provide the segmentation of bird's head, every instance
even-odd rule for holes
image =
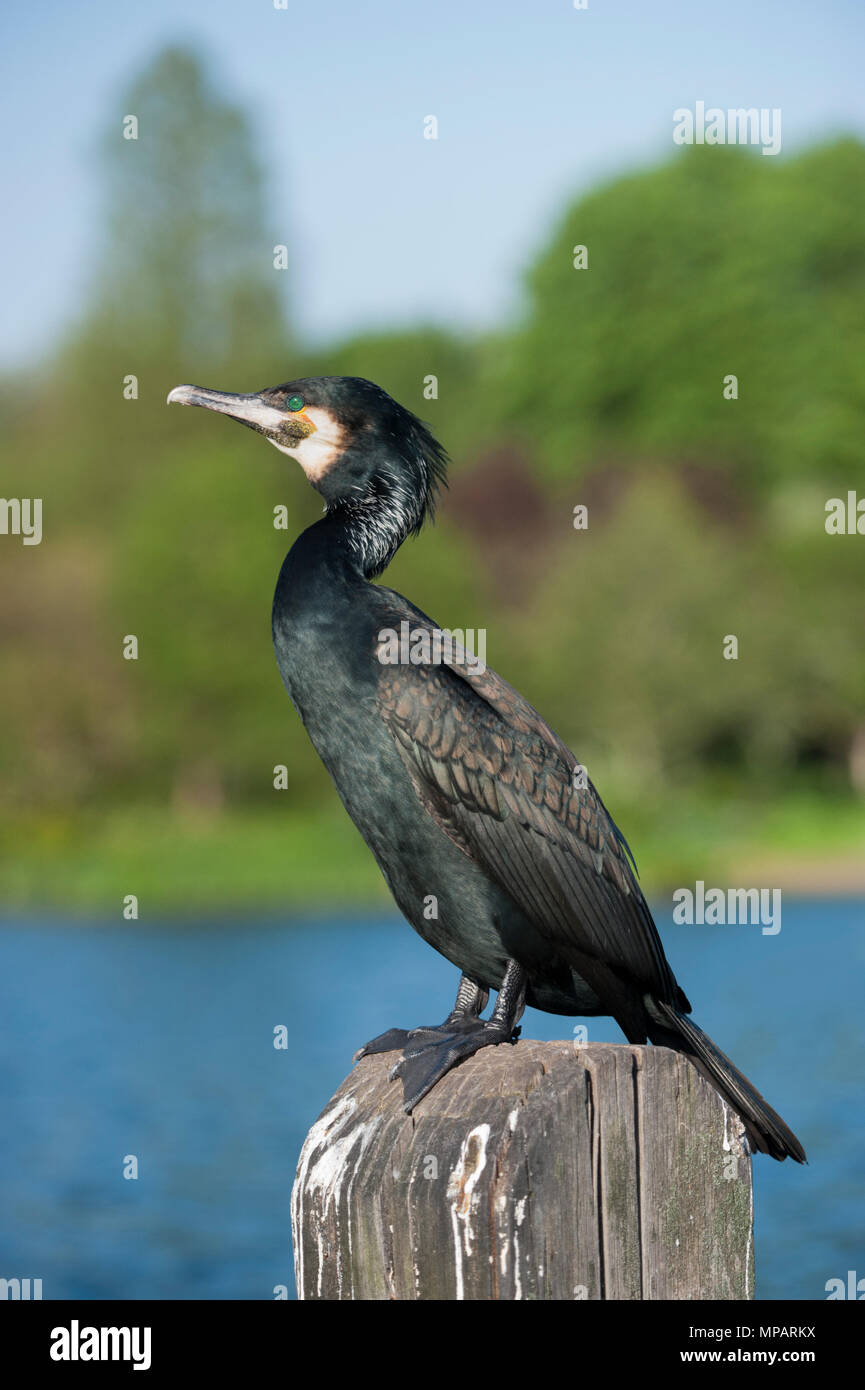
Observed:
[[[447,455],[424,424],[373,382],[353,377],[302,378],[249,394],[228,393],[190,385],[179,385],[169,393],[167,402],[198,406],[224,414],[260,433],[282,452],[297,460],[309,481],[324,497],[328,513],[341,513],[355,532],[367,575],[381,572],[407,534],[417,533],[433,512],[438,489],[446,480]]]

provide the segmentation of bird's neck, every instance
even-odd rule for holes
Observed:
[[[328,593],[343,592],[363,587],[386,567],[405,538],[406,532],[390,509],[367,502],[330,506],[324,518],[305,529],[292,547],[284,563],[277,595],[294,607],[304,594],[323,597]]]
[[[328,528],[328,541],[363,578],[369,580],[382,573],[417,522],[417,512],[409,498],[391,490],[383,491],[371,486],[366,494],[357,500],[341,501],[329,507],[323,525]]]
[[[416,510],[391,492],[381,493],[371,489],[361,498],[329,504],[325,517],[302,534],[295,546],[301,547],[305,564],[354,576],[362,580],[370,580],[383,572],[417,522]]]

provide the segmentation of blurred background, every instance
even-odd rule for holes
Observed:
[[[249,432],[163,404],[182,380],[241,392],[317,373],[366,375],[427,420],[453,457],[437,528],[403,549],[386,578],[444,626],[487,630],[487,661],[531,699],[587,766],[632,846],[669,953],[701,1020],[799,1132],[813,1161],[805,1173],[758,1161],[757,1268],[761,1296],[821,1298],[825,1281],[862,1265],[862,980],[865,889],[865,538],[826,535],[826,501],[865,489],[865,97],[860,78],[864,19],[856,3],[727,4],[721,21],[684,3],[420,5],[159,0],[146,7],[10,5],[4,16],[4,310],[0,341],[4,498],[43,498],[42,544],[1,534],[0,963],[2,1277],[44,1277],[45,1297],[266,1297],[291,1282],[287,1196],[301,1139],[367,1037],[449,1008],[454,972],[396,919],[375,865],[339,803],[282,689],[270,645],[270,599],[284,551],[320,508],[294,467]],[[673,925],[670,890],[694,882],[784,889],[783,931]],[[673,144],[673,110],[705,106],[781,108],[783,151]],[[568,1037],[572,1023],[529,1013],[527,1035]],[[621,1041],[614,1024],[590,1023],[591,1038]],[[127,1153],[141,1156],[138,1182],[121,1178]],[[271,1046],[277,1024],[291,1030],[287,1053]],[[138,636],[139,660],[122,659],[126,635]],[[739,660],[722,659],[726,635],[738,636]]]

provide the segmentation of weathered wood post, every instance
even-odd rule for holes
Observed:
[[[523,1041],[484,1050],[449,1073],[408,1118],[401,1109],[402,1085],[386,1078],[398,1054],[368,1057],[351,1072],[312,1129],[303,1147],[291,1200],[298,1296],[307,1299],[748,1299],[753,1293],[751,1165],[738,1119],[685,1058],[662,1047]]]

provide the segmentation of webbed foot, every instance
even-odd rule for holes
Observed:
[[[407,1115],[446,1073],[459,1063],[485,1047],[507,1042],[515,1042],[521,1030],[491,1017],[489,1021],[476,1020],[447,1032],[441,1030],[425,1030],[427,1037],[420,1036],[423,1030],[416,1030],[419,1036],[411,1039],[406,1046],[402,1057],[389,1071],[389,1080],[401,1078],[403,1083],[403,1108]]]
[[[443,1022],[437,1025],[421,1025],[409,1030],[393,1028],[371,1040],[355,1053],[352,1060],[356,1062],[366,1056],[384,1053],[406,1047],[407,1044],[423,1046],[435,1043],[448,1035],[466,1030],[476,1026],[478,1019],[473,1015],[451,1015]]]
[[[517,1040],[520,1030],[516,1025],[524,1009],[527,978],[526,971],[512,958],[507,964],[492,1015],[486,1022],[478,1017],[488,999],[488,990],[463,975],[454,1010],[441,1025],[423,1026],[411,1030],[391,1029],[370,1041],[355,1054],[354,1060],[402,1048],[403,1056],[389,1071],[389,1080],[401,1078],[403,1082],[403,1108],[408,1114],[449,1070],[484,1047]]]
[[[409,1031],[397,1028],[393,1028],[372,1039],[355,1052],[352,1059],[354,1063],[366,1056],[392,1051],[403,1047],[409,1039]]]
[[[443,1023],[438,1025],[422,1026],[409,1030],[393,1028],[376,1037],[362,1047],[354,1054],[353,1061],[357,1062],[363,1057],[404,1048],[409,1041],[424,1040],[434,1042],[442,1036],[475,1024],[488,999],[488,991],[462,974],[454,1008]]]

